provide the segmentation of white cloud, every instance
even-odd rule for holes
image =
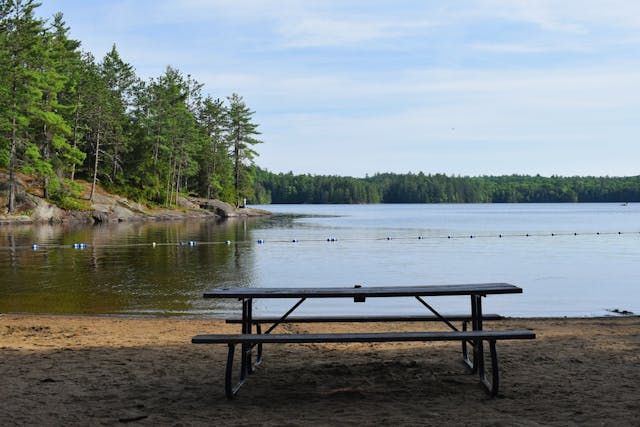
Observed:
[[[471,9],[477,14],[498,17],[504,19],[531,23],[547,31],[585,34],[593,28],[608,27],[620,27],[635,28],[640,27],[640,2],[624,0],[608,0],[604,2],[599,0],[480,0]]]
[[[496,53],[517,54],[528,54],[556,52],[589,52],[591,50],[586,43],[580,44],[554,43],[548,42],[550,43],[474,43],[470,45],[471,48],[476,50]]]
[[[277,31],[284,39],[283,43],[285,47],[321,47],[328,46],[339,47],[359,45],[363,43],[413,36],[433,26],[429,21],[423,20],[406,21],[402,20],[386,20],[352,17],[350,19],[330,17],[308,17],[295,22],[280,22]]]

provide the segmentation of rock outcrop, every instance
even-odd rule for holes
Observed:
[[[210,211],[223,218],[244,217],[249,217],[270,215],[270,212],[261,209],[251,208],[237,208],[225,202],[214,199],[208,199],[191,197],[189,200],[197,207]]]
[[[224,218],[249,217],[271,215],[267,211],[249,208],[237,209],[223,201],[178,196],[178,208],[171,209],[165,208],[153,208],[130,200],[121,196],[109,193],[100,188],[94,193],[93,201],[89,203],[86,210],[63,210],[43,198],[32,178],[24,175],[19,176],[17,182],[17,212],[9,215],[6,209],[7,178],[6,173],[0,172],[0,223],[62,223],[71,222],[104,223],[151,220],[172,220],[188,218]],[[89,183],[84,183],[85,193],[84,197],[88,198]]]

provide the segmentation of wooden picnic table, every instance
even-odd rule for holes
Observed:
[[[522,293],[522,288],[506,283],[485,283],[479,284],[401,286],[306,287],[248,288],[221,288],[204,292],[204,298],[225,298],[240,299],[243,313],[239,319],[227,319],[228,323],[240,323],[241,335],[200,335],[193,338],[192,342],[198,344],[226,343],[229,347],[225,384],[226,395],[230,398],[234,396],[250,374],[254,371],[252,357],[254,347],[258,348],[255,367],[262,362],[262,343],[298,343],[426,341],[461,341],[464,361],[474,373],[479,373],[481,380],[492,396],[498,393],[498,365],[495,342],[504,339],[526,339],[535,338],[535,334],[528,330],[504,331],[483,331],[483,321],[498,319],[499,315],[483,315],[482,298],[489,295]],[[354,302],[365,302],[367,298],[385,298],[389,297],[413,297],[432,314],[428,316],[405,315],[337,316],[290,316],[308,298],[353,298]],[[452,330],[447,332],[426,332],[342,333],[318,334],[271,334],[273,330],[281,323],[314,322],[320,323],[337,321],[346,322],[423,321],[442,321]],[[462,315],[449,315],[438,312],[427,300],[440,296],[470,296],[470,313]],[[280,317],[253,316],[253,299],[293,299],[299,300]],[[232,387],[232,369],[235,344],[241,344],[240,367],[240,382]],[[483,341],[489,342],[492,362],[492,381],[486,378],[484,366]],[[468,358],[467,343],[473,347],[473,359]],[[261,323],[273,323],[265,332],[261,330]],[[462,331],[452,324],[457,320],[462,320]],[[467,322],[471,323],[471,331],[467,330]]]

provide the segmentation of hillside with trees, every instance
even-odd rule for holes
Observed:
[[[384,173],[364,178],[312,175],[277,174],[258,168],[256,175],[256,201],[262,203],[483,203],[535,203],[558,202],[640,202],[640,177],[550,177],[518,175],[467,177],[417,173],[400,174]]]
[[[97,183],[109,191],[143,202],[166,207],[175,206],[179,194],[190,194],[208,198],[215,198],[237,205],[239,201],[253,196],[253,160],[257,154],[253,146],[259,143],[257,125],[253,121],[253,112],[238,93],[219,99],[203,93],[201,83],[170,66],[161,76],[145,80],[136,75],[134,68],[121,57],[115,45],[101,60],[81,49],[81,42],[70,37],[69,30],[60,12],[48,20],[39,19],[35,12],[40,5],[32,0],[0,0],[0,169],[4,169],[8,178],[0,184],[0,198],[10,214],[17,208],[16,174],[20,172],[36,178],[45,198],[66,209],[81,209],[93,200]],[[81,197],[78,178],[92,184],[88,196]]]

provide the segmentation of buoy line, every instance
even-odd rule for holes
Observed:
[[[335,237],[300,239],[295,238],[270,240],[261,238],[254,241],[260,246],[269,243],[316,243],[323,242],[334,243],[338,242],[377,241],[399,241],[469,239],[494,239],[511,238],[581,236],[640,235],[640,231],[620,231],[616,232],[576,232],[524,233],[474,234],[455,234],[432,236],[390,236],[370,238],[340,238]],[[49,249],[66,249],[83,250],[91,248],[102,249],[132,247],[149,247],[153,248],[165,246],[190,247],[213,245],[242,245],[251,244],[255,243],[248,240],[236,241],[227,240],[223,241],[208,241],[186,240],[188,241],[137,243],[113,244],[92,244],[81,242],[69,244],[44,244],[34,243],[30,245],[14,246],[1,246],[0,250],[9,250],[30,249],[34,251]]]

